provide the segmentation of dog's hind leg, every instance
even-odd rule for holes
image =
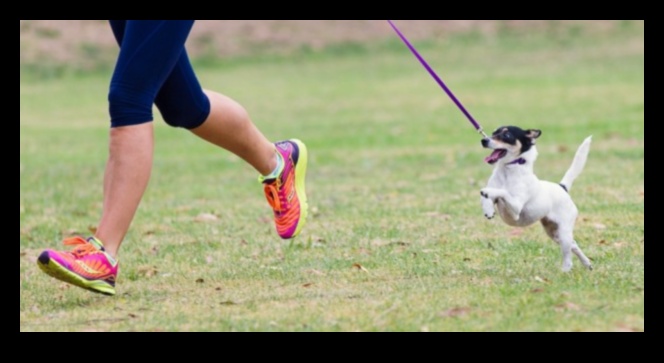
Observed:
[[[573,237],[573,232],[560,229],[560,224],[548,218],[542,218],[541,223],[548,236],[560,245],[561,250],[563,257],[563,265],[562,269],[566,272],[570,270],[572,266],[572,262],[571,253],[577,256],[583,265],[590,270],[593,269],[592,264],[582,251]]]
[[[578,245],[575,240],[572,240],[573,244],[572,245],[572,251],[579,259],[584,266],[590,270],[594,269],[593,268],[591,263],[589,259],[587,258]]]
[[[560,240],[561,249],[563,253],[563,271],[568,272],[571,268],[572,264],[570,252],[574,253],[579,259],[584,266],[590,270],[593,270],[592,265],[589,259],[587,258],[573,238],[572,233],[563,233]]]
[[[572,266],[572,248],[574,244],[572,233],[561,230],[559,223],[546,217],[541,220],[541,223],[548,236],[556,242],[560,246],[562,255],[562,268],[563,272],[567,272],[571,270]]]
[[[569,272],[572,267],[572,247],[574,240],[570,236],[566,236],[559,239],[559,242],[562,254],[562,272]]]

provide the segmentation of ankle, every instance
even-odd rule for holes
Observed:
[[[92,237],[103,251],[110,257],[115,260],[117,260],[117,256],[118,250],[117,244],[106,243],[106,242],[95,235],[96,236],[92,236]]]
[[[285,163],[282,155],[275,149],[274,153],[274,157],[271,164],[272,164],[271,171],[269,174],[263,175],[264,180],[265,179],[273,179],[277,177],[281,172],[283,169]]]

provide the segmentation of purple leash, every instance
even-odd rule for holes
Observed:
[[[468,119],[478,132],[486,138],[489,138],[485,133],[482,128],[479,124],[471,115],[445,84],[429,65],[417,51],[414,47],[393,23],[391,20],[387,20],[391,26],[415,56],[429,73],[436,81],[439,85],[447,94]]]

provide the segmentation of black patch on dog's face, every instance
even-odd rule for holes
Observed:
[[[534,139],[540,136],[542,131],[533,129],[524,130],[515,126],[501,126],[494,131],[492,135],[492,139],[510,145],[515,146],[519,143],[521,146],[519,155],[529,150],[534,144]]]

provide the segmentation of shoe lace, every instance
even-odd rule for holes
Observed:
[[[80,258],[100,251],[91,243],[79,236],[74,237],[66,238],[63,242],[64,245],[75,246],[70,253],[76,257]]]
[[[278,179],[273,182],[264,184],[264,192],[267,200],[270,205],[274,211],[280,213],[287,208],[287,202],[286,198],[285,193],[280,193],[279,190]]]

